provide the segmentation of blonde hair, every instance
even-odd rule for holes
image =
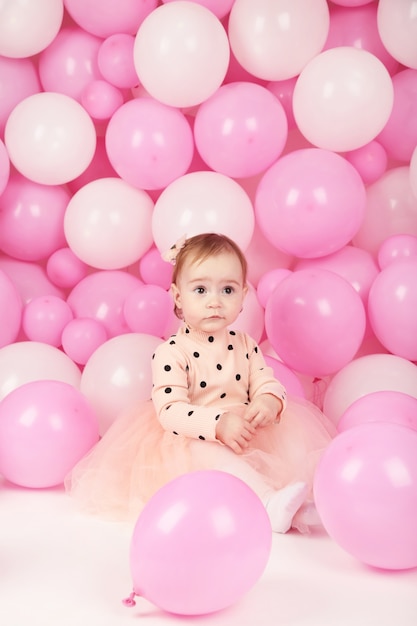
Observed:
[[[172,283],[176,284],[183,268],[186,262],[201,262],[210,257],[218,255],[224,252],[234,254],[238,259],[242,269],[243,285],[246,285],[247,277],[247,262],[243,253],[237,244],[231,239],[225,235],[213,233],[206,233],[194,236],[186,240],[184,244],[179,250],[175,259],[175,263],[172,276]],[[174,311],[177,317],[181,318],[180,310],[175,306]]]

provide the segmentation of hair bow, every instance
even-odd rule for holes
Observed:
[[[175,265],[177,256],[179,252],[184,246],[186,242],[186,235],[184,235],[180,238],[179,238],[174,245],[162,255],[163,260]]]

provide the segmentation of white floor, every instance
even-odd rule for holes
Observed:
[[[251,590],[232,606],[218,613],[196,617],[183,617],[166,614],[142,598],[138,598],[135,608],[126,608],[121,600],[129,595],[132,586],[129,565],[129,548],[133,525],[107,522],[74,511],[72,500],[61,490],[27,490],[0,483],[0,623],[5,626],[133,626],[140,623],[152,626],[187,624],[258,626],[415,626],[417,622],[417,570],[394,572],[375,571],[358,562],[340,548],[323,532],[308,536],[296,534],[274,535],[271,555],[264,573]]]

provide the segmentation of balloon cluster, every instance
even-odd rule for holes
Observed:
[[[180,236],[215,231],[229,235],[247,252],[251,288],[237,325],[261,342],[267,359],[290,392],[315,400],[337,423],[345,410],[359,398],[381,390],[417,397],[417,48],[416,0],[257,0],[147,0],[24,0],[0,6],[0,401],[15,392],[14,421],[0,430],[0,438],[19,438],[19,429],[28,427],[26,404],[53,430],[50,399],[68,391],[62,387],[41,394],[33,381],[58,381],[89,401],[102,434],[122,410],[150,396],[149,360],[156,345],[177,329],[168,292],[172,268],[160,257]],[[12,468],[18,452],[0,461],[0,472],[26,484],[23,468]],[[60,480],[63,471],[50,480],[43,474],[33,487]],[[382,404],[375,401],[366,410],[378,416]],[[82,445],[70,457],[69,464],[85,452]],[[403,405],[398,401],[396,420],[401,421]],[[62,408],[61,420],[70,420],[69,410]]]

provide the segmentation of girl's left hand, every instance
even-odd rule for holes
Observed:
[[[271,394],[262,394],[253,400],[245,412],[244,418],[254,426],[257,427],[264,427],[275,422],[279,422],[279,417],[284,405],[281,400]]]

